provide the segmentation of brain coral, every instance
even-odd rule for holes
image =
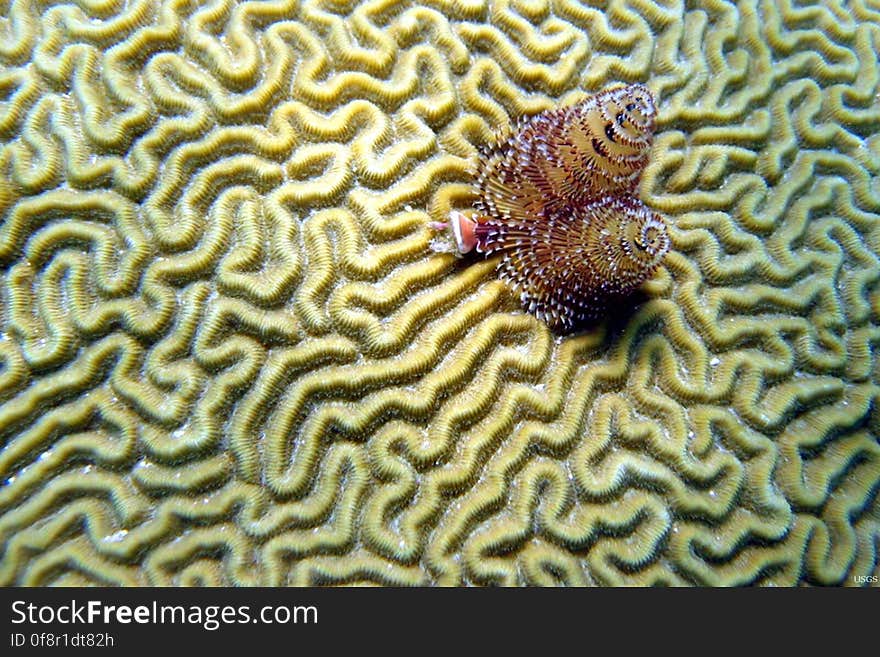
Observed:
[[[867,0],[800,3],[789,0],[316,0],[264,2],[169,0],[0,1],[0,583],[7,584],[698,584],[849,584],[878,571],[880,466],[877,344],[880,340],[880,2]],[[470,204],[468,166],[497,126],[620,82],[644,82],[659,99],[657,135],[641,196],[669,221],[673,250],[645,291],[647,302],[586,333],[557,338],[495,277],[493,260],[466,266],[429,250],[429,222]]]

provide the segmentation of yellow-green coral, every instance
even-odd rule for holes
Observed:
[[[587,0],[390,0],[221,1],[167,0],[52,2],[0,0],[0,446],[0,582],[28,584],[558,584],[849,584],[878,570],[880,464],[877,345],[880,341],[880,4],[874,0],[800,5],[789,0]],[[430,251],[428,222],[468,203],[468,167],[495,127],[619,81],[648,83],[660,101],[657,143],[641,192],[669,220],[675,250],[646,289],[650,300],[633,313],[583,335],[558,339],[520,307],[488,262],[465,266]]]

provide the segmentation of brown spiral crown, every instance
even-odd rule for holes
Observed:
[[[505,226],[494,221],[480,222],[476,227],[478,243],[482,243],[487,253],[502,253],[501,276],[520,291],[522,301],[528,310],[555,327],[569,329],[581,322],[594,319],[604,312],[610,299],[631,293],[654,273],[668,251],[670,243],[665,221],[636,198],[622,196],[605,196],[586,206],[565,208],[567,213],[549,215],[542,221],[525,226]]]
[[[502,253],[501,275],[519,289],[525,307],[552,325],[566,329],[600,314],[610,298],[632,292],[654,272],[669,249],[669,236],[663,219],[644,205],[637,197],[637,189],[652,144],[657,112],[652,92],[643,85],[632,84],[603,91],[569,107],[548,111],[520,120],[514,129],[480,154],[476,185],[478,214],[473,220],[456,213],[457,235],[473,236],[468,243],[484,254]]]
[[[478,170],[477,188],[478,194],[477,210],[491,216],[541,213],[548,205],[557,206],[565,203],[579,205],[604,194],[634,194],[647,161],[652,142],[656,116],[656,109],[652,94],[645,86],[636,84],[606,90],[569,107],[549,111],[521,120],[515,129],[481,154]]]

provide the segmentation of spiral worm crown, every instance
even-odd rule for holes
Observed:
[[[460,251],[475,249],[484,254],[502,253],[501,275],[519,289],[524,306],[554,327],[567,329],[601,314],[611,298],[629,294],[652,275],[669,249],[669,239],[663,219],[644,205],[637,197],[637,189],[652,142],[657,110],[652,93],[645,86],[636,84],[606,90],[570,106],[524,118],[506,135],[480,153],[476,186],[475,218],[455,213],[451,219]]]

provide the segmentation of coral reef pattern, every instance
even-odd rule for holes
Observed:
[[[304,0],[300,1],[84,0],[63,3],[0,0],[0,583],[7,584],[571,584],[629,585],[858,584],[860,575],[877,574],[880,468],[877,344],[880,340],[880,65],[880,1],[706,0]],[[657,98],[657,131],[640,190],[647,205],[666,217],[672,249],[649,287],[649,302],[586,333],[561,338],[523,310],[490,259],[465,268],[451,255],[430,253],[428,221],[468,207],[468,165],[496,127],[619,83],[645,83]]]

